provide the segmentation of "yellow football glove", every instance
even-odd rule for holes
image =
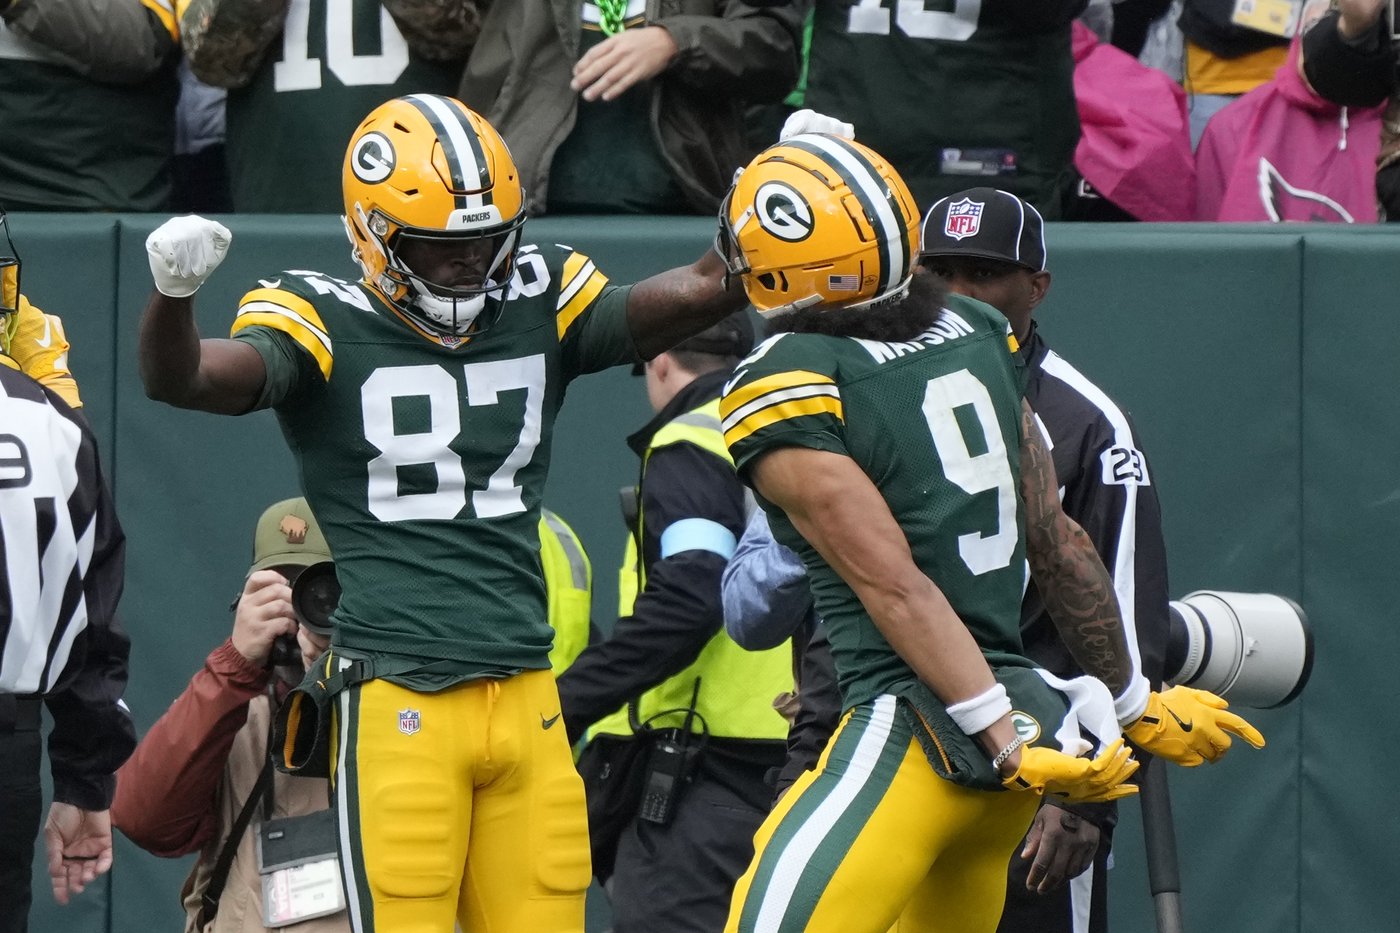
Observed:
[[[1022,747],[1019,765],[1015,773],[1003,780],[1003,785],[1012,790],[1028,790],[1038,794],[1046,794],[1076,802],[1105,802],[1139,793],[1137,785],[1124,783],[1140,766],[1131,756],[1131,751],[1120,738],[1106,748],[1094,759],[1073,757],[1057,750],[1043,747]]]
[[[1209,692],[1177,685],[1162,693],[1151,692],[1145,712],[1123,730],[1126,737],[1144,751],[1187,767],[1194,767],[1206,761],[1213,762],[1222,757],[1232,744],[1231,734],[1241,737],[1255,748],[1262,748],[1266,743],[1261,733],[1240,716],[1226,711],[1228,704],[1223,698]]]

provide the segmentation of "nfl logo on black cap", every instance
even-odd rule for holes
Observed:
[[[945,235],[957,240],[976,235],[980,230],[981,219],[985,203],[972,201],[969,197],[949,204],[944,230]]]

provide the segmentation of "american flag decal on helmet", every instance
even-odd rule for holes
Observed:
[[[859,276],[855,275],[828,275],[828,288],[832,291],[856,291],[859,287]]]

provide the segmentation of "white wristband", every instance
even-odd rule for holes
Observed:
[[[982,732],[1012,710],[1011,704],[1004,686],[999,681],[981,695],[946,706],[948,714],[965,734],[972,735]]]
[[[1134,677],[1121,695],[1114,699],[1114,711],[1121,728],[1125,727],[1136,721],[1146,710],[1151,690],[1146,678],[1139,672],[1135,672]]]

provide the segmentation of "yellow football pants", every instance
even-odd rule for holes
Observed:
[[[362,683],[338,697],[335,774],[342,866],[352,924],[357,933],[452,933],[457,922],[465,933],[578,933],[584,929],[584,897],[591,875],[584,788],[572,762],[551,672],[530,671],[507,679],[471,681],[436,693],[418,693],[380,679]]]
[[[725,933],[993,933],[1004,904],[1007,862],[1032,822],[1038,800],[1033,794],[971,790],[938,777],[896,708],[895,699],[887,694],[852,710],[831,740],[816,769],[803,774],[770,815],[755,837],[756,857],[736,886]]]

